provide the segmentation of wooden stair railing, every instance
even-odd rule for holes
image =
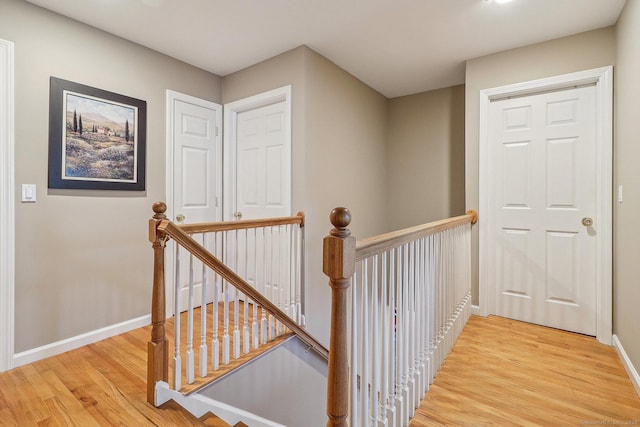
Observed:
[[[347,228],[352,220],[347,208],[335,208],[329,216],[334,227],[323,241],[323,271],[328,276],[332,294],[331,329],[327,397],[327,427],[383,425],[408,425],[409,420],[470,314],[470,225],[477,222],[478,217],[475,211],[456,217],[356,241]],[[361,287],[353,290],[352,281]]]
[[[188,234],[211,231],[234,230],[253,227],[274,226],[297,222],[303,225],[304,217],[301,213],[296,217],[236,221],[229,223],[211,223],[176,225],[165,217],[166,203],[158,202],[153,205],[154,216],[149,220],[149,236],[154,252],[154,265],[152,303],[152,328],[151,339],[148,346],[147,402],[155,404],[155,386],[158,381],[168,382],[169,374],[169,343],[166,335],[165,326],[166,309],[164,251],[168,240],[172,239],[189,253],[215,272],[224,280],[259,306],[292,332],[310,348],[328,360],[329,351],[282,310],[211,253]]]

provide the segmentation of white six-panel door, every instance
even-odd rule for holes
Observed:
[[[286,109],[285,101],[239,113],[237,119],[237,212],[244,218],[261,218],[291,216],[289,171],[291,167],[285,117]],[[279,279],[275,273],[283,269],[278,265],[285,261],[276,256],[281,252],[286,253],[282,245],[288,245],[289,241],[278,231],[273,230],[266,236],[258,235],[254,240],[257,247],[268,246],[266,251],[261,250],[255,260],[249,259],[246,267],[249,283],[261,283],[260,279],[253,276],[252,272],[263,272],[264,293],[276,303],[284,300],[285,296],[277,294],[286,290],[278,283]],[[243,242],[239,241],[238,251],[243,252]],[[237,268],[245,269],[241,259]]]
[[[495,284],[495,314],[515,319],[596,336],[596,268],[597,234],[600,228],[597,209],[596,88],[592,86],[552,92],[491,102],[490,110],[489,159],[490,178],[488,247],[495,251],[487,279]]]
[[[233,102],[225,105],[225,219],[251,219],[290,216],[292,212],[291,193],[292,189],[291,102],[291,87],[284,87]],[[227,246],[227,256],[239,271],[246,272],[246,279],[275,302],[282,301],[284,289],[278,283],[276,272],[281,261],[277,254],[285,253],[290,241],[277,229],[272,229],[256,235],[238,238],[236,247]],[[257,247],[255,255],[245,260],[245,243]]]
[[[173,180],[171,187],[171,206],[169,212],[176,223],[191,223],[221,221],[220,195],[221,190],[222,162],[221,153],[222,143],[220,134],[222,107],[214,103],[171,91],[168,96],[172,125],[171,135],[172,151],[168,157],[172,158]],[[192,268],[190,259],[186,254],[180,257],[180,285],[182,289],[180,297],[181,311],[187,308],[190,269],[193,268],[194,286],[194,306],[201,305],[202,264],[194,259]],[[210,237],[205,241],[199,241],[211,250],[217,243]],[[207,298],[211,301],[213,293],[212,277],[209,276]],[[170,255],[173,259],[175,248],[169,247]]]
[[[285,118],[286,106],[284,101],[274,104],[238,113],[237,120],[237,186],[236,211],[244,218],[263,218],[287,216],[291,214],[290,199],[290,150],[285,126],[286,122]]]
[[[291,215],[292,204],[291,197],[292,190],[291,87],[287,86],[224,104],[224,220],[231,220],[241,218],[246,219],[285,216]]]

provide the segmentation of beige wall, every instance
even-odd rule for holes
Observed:
[[[307,107],[306,131],[307,152],[306,173],[307,185],[306,189],[307,229],[307,269],[309,273],[307,285],[307,312],[309,320],[309,330],[324,342],[328,343],[330,324],[330,295],[326,277],[322,273],[322,238],[327,235],[331,227],[328,218],[330,211],[337,206],[347,206],[352,214],[351,233],[359,239],[386,231],[386,161],[386,98],[315,52],[308,50],[307,55]]]
[[[616,37],[614,26],[567,37],[469,60],[466,65],[465,106],[465,167],[466,209],[479,209],[478,195],[479,165],[478,149],[479,143],[479,92],[484,89],[595,68],[615,64]],[[473,303],[478,305],[478,282],[477,278],[478,258],[478,227],[474,227],[473,262],[474,274]],[[483,213],[479,212],[481,222]]]
[[[388,142],[387,147],[388,181],[387,197],[389,207],[388,222],[390,229],[399,229],[464,213],[464,86],[460,85],[423,93],[391,99],[388,104]]]
[[[615,204],[614,213],[614,332],[618,337],[636,369],[640,371],[640,311],[638,307],[640,300],[640,271],[638,242],[640,242],[640,230],[638,226],[636,213],[640,211],[640,172],[638,168],[638,159],[640,159],[640,146],[639,142],[640,126],[640,1],[630,0],[626,4],[618,23],[617,32],[617,66],[615,70],[615,109],[616,115],[614,157],[614,189],[619,185],[623,185],[624,195],[623,204]]]
[[[150,312],[152,253],[147,238],[147,223],[153,201],[165,199],[165,89],[171,89],[214,101],[220,101],[221,91],[219,77],[21,1],[1,0],[0,38],[15,42],[16,74],[15,160],[16,196],[22,183],[37,184],[37,204],[21,204],[17,197],[16,216],[15,351],[19,352],[145,315]],[[135,192],[47,190],[49,98],[49,76],[55,76],[148,101],[146,192]]]
[[[384,231],[385,219],[384,211],[386,111],[386,99],[381,95],[307,47],[300,47],[223,78],[223,101],[229,102],[288,84],[292,84],[293,102],[293,212],[303,210],[306,215],[306,312],[309,331],[326,344],[329,336],[329,289],[326,278],[321,271],[322,259],[322,239],[330,229],[328,214],[335,206],[348,206],[354,215],[352,231],[358,236],[363,237]]]

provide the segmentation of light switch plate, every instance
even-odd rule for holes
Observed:
[[[22,184],[22,199],[21,199],[23,203],[35,203],[36,201],[36,185],[34,184]]]
[[[619,204],[623,203],[623,192],[622,185],[619,185],[618,188],[617,197],[617,201]]]

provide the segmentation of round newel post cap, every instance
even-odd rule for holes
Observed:
[[[165,202],[159,201],[155,202],[152,206],[153,211],[155,214],[155,216],[163,216],[167,209],[167,206]]]
[[[348,208],[341,207],[337,207],[331,211],[330,216],[330,222],[335,228],[342,229],[347,228],[351,221],[351,214]]]
[[[334,227],[330,232],[331,236],[344,237],[351,235],[347,228],[351,221],[351,214],[348,208],[341,207],[337,207],[332,210],[330,214],[330,221]]]

